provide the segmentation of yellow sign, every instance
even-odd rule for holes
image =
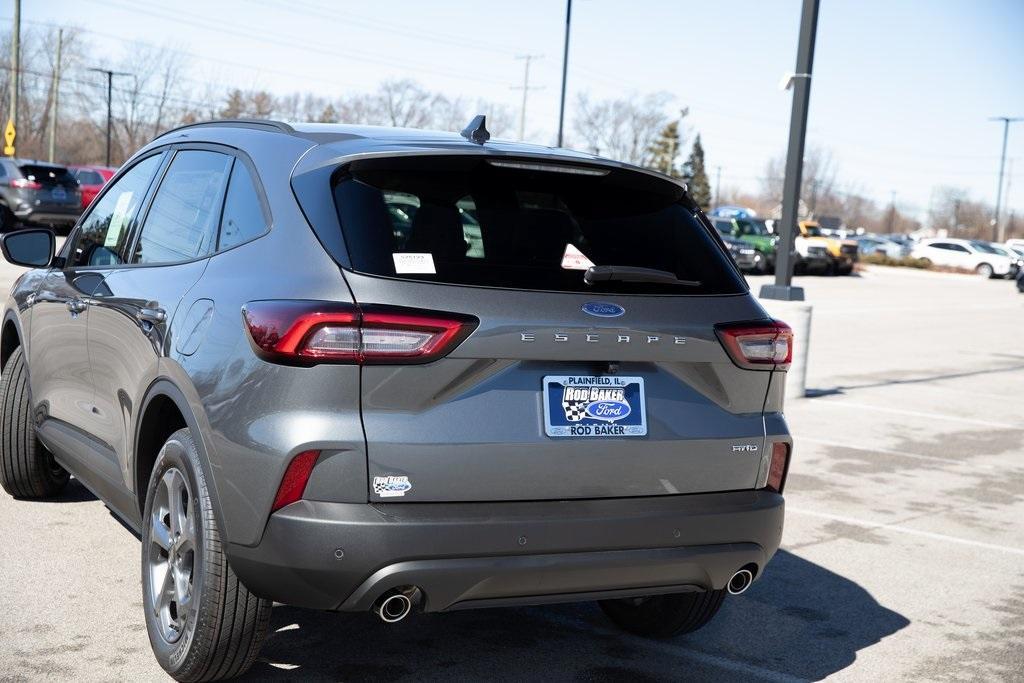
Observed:
[[[14,142],[16,135],[16,131],[13,122],[13,120],[9,119],[4,132],[4,137],[7,143],[3,151],[5,155],[14,156],[15,152]]]

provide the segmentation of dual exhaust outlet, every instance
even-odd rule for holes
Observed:
[[[415,586],[390,589],[379,597],[373,607],[373,611],[384,623],[395,623],[404,619],[420,601],[422,592]],[[727,584],[728,594],[737,595],[741,594],[749,588],[754,578],[751,570],[744,568],[734,573]]]

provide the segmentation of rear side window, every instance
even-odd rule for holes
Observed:
[[[190,260],[209,254],[214,249],[222,201],[232,159],[230,155],[202,150],[183,150],[175,155],[156,193],[147,215],[132,259],[132,263],[172,263]]]
[[[72,186],[77,185],[77,181],[67,168],[47,166],[31,164],[24,164],[18,167],[22,174],[25,178],[39,183],[44,186],[49,185],[58,185]]]
[[[449,284],[566,292],[642,294],[731,294],[746,291],[729,258],[684,202],[682,187],[636,171],[587,167],[558,171],[534,161],[492,163],[485,157],[456,156],[373,159],[352,162],[335,180],[335,201],[353,269],[369,274]],[[682,280],[700,280],[698,288],[661,283],[608,281],[587,286],[582,276],[590,265],[630,266],[669,271]]]
[[[224,203],[221,225],[219,249],[226,249],[263,234],[268,229],[260,199],[247,166],[240,161],[236,161],[233,168]]]
[[[131,231],[132,225],[142,201],[161,162],[163,154],[156,154],[140,161],[117,180],[90,209],[80,226],[78,238],[68,257],[68,267],[97,266],[107,266],[120,264],[126,240]]]

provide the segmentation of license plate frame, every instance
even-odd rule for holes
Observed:
[[[549,375],[542,378],[542,392],[545,435],[554,438],[604,438],[641,437],[647,435],[646,394],[643,377],[610,375]]]

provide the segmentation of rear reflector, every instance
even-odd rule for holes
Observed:
[[[772,447],[772,451],[770,464],[766,487],[778,493],[782,493],[788,469],[790,451],[790,447],[787,443],[779,442],[775,442]]]
[[[474,330],[478,321],[470,316],[379,306],[365,306],[313,301],[254,301],[243,306],[243,316],[250,335],[260,354],[269,360],[307,364],[322,362],[365,364],[401,364],[430,362],[449,353]]]
[[[766,370],[777,369],[784,370],[788,368],[792,360],[793,333],[790,327],[782,321],[773,320],[769,322],[745,322],[716,325],[716,333],[735,364],[741,368]]]
[[[309,450],[297,454],[288,466],[283,477],[273,504],[271,512],[274,512],[302,498],[304,491],[320,453],[318,450]]]

